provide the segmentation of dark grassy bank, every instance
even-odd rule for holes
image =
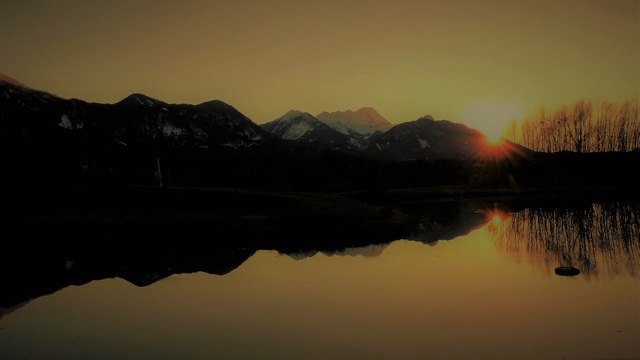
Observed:
[[[555,190],[533,189],[528,191],[507,189],[478,189],[460,186],[371,191],[329,192],[277,192],[216,188],[171,188],[85,185],[81,186],[36,186],[3,188],[0,222],[12,244],[25,245],[36,239],[40,243],[91,250],[97,245],[108,251],[120,245],[150,246],[151,241],[167,239],[174,243],[202,248],[233,248],[242,247],[285,250],[306,249],[337,249],[385,242],[414,235],[426,218],[446,226],[461,217],[461,212],[479,213],[486,209],[499,208],[506,211],[553,202],[571,206],[597,201],[639,199],[638,192],[602,190],[598,192],[561,188]],[[72,239],[87,240],[78,246],[70,242],[50,243],[50,239]]]
[[[360,244],[387,241],[407,236],[415,219],[391,208],[371,205],[337,194],[311,193],[276,193],[227,189],[205,189],[85,186],[81,187],[23,187],[3,190],[3,227],[17,240],[27,240],[37,236],[46,244],[47,238],[86,239],[86,250],[92,250],[97,243],[109,246],[144,240],[143,245],[150,245],[149,241],[166,239],[203,248],[247,247],[266,248],[312,248],[320,244],[325,248],[355,246]]]
[[[189,145],[174,146],[151,144],[119,146],[109,139],[94,137],[89,140],[62,132],[63,140],[50,145],[49,134],[21,139],[0,136],[0,161],[3,171],[0,183],[9,186],[28,184],[37,185],[51,185],[88,184],[118,186],[155,186],[158,160],[164,185],[180,187],[208,187],[239,188],[266,191],[286,191],[325,192],[461,186],[473,189],[543,190],[563,187],[588,189],[599,188],[634,190],[640,181],[640,152],[618,153],[514,153],[503,159],[486,158],[391,161],[367,157],[359,154],[273,141],[266,141],[260,145],[244,148],[219,146],[205,149]]]

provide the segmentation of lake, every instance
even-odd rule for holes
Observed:
[[[80,257],[47,261],[40,271],[20,277],[18,268],[10,277],[0,313],[0,359],[21,359],[429,359],[640,359],[640,206],[621,202],[603,202],[571,207],[535,206],[506,209],[486,207],[458,213],[452,222],[437,222],[427,217],[408,239],[353,248],[291,251],[248,249],[222,249],[214,253],[184,256],[164,254],[149,267],[145,266],[155,254],[147,254],[144,261],[136,262],[134,258],[93,261]],[[573,276],[556,276],[555,268],[562,266],[578,269],[580,274]]]

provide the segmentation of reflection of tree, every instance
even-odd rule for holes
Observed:
[[[549,270],[559,266],[573,266],[579,268],[586,277],[595,277],[600,275],[611,276],[626,273],[635,277],[640,276],[640,205],[614,203],[612,204],[593,204],[588,207],[575,210],[531,208],[515,213],[503,221],[489,223],[488,228],[498,248],[508,253],[525,254],[531,261]]]

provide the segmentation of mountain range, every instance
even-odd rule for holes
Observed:
[[[355,111],[322,112],[316,116],[296,110],[292,110],[277,119],[262,125],[265,130],[281,138],[306,143],[313,143],[320,144],[337,149],[347,149],[364,150],[370,145],[371,141],[394,126],[373,108],[366,107]]]
[[[22,137],[46,134],[53,137],[66,135],[70,132],[90,138],[98,137],[117,146],[162,144],[187,145],[205,148],[211,145],[236,146],[251,146],[263,140],[266,134],[261,128],[231,106],[220,101],[215,100],[196,105],[168,104],[141,94],[133,94],[114,104],[97,104],[75,99],[66,100],[42,91],[37,91],[23,86],[16,82],[8,82],[3,78],[0,82],[0,128],[3,136],[18,135]]]
[[[267,140],[273,141],[277,138],[309,145],[325,146],[334,149],[352,149],[373,156],[398,160],[429,158],[472,158],[480,154],[484,136],[479,131],[446,120],[438,121],[429,116],[394,126],[374,109],[367,107],[354,111],[323,112],[315,116],[305,112],[293,110],[279,118],[259,126],[230,105],[218,100],[210,101],[196,105],[180,104],[171,104],[140,94],[133,94],[114,104],[95,104],[76,99],[66,100],[43,91],[34,90],[5,75],[0,75],[0,130],[3,136],[10,134],[25,136],[49,132],[53,136],[65,131],[78,133],[86,137],[96,136],[116,146],[138,145],[142,146],[163,145],[196,147],[204,149],[212,146],[241,147],[255,146]]]
[[[350,137],[353,145],[360,149],[364,149],[370,144],[371,140],[393,127],[393,124],[383,117],[374,109],[370,107],[365,107],[356,111],[346,110],[348,111],[323,112],[317,115],[318,119],[337,131]]]
[[[372,108],[367,107],[354,111],[323,112],[315,116],[307,112],[292,110],[277,119],[259,126],[231,105],[215,100],[197,104],[170,104],[142,94],[132,94],[113,104],[92,103],[77,99],[64,99],[47,92],[33,89],[3,74],[0,78],[0,158],[11,171],[6,172],[13,181],[38,181],[55,176],[84,182],[88,178],[122,182],[129,184],[148,182],[160,173],[182,184],[232,186],[241,184],[241,178],[255,184],[270,180],[278,184],[300,182],[325,187],[328,179],[338,187],[346,181],[338,179],[336,171],[340,166],[342,174],[363,183],[372,183],[371,173],[379,174],[380,161],[435,160],[458,160],[483,161],[487,159],[527,153],[527,149],[507,141],[500,147],[488,146],[482,133],[463,125],[426,116],[417,120],[393,125]]]

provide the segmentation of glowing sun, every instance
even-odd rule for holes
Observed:
[[[486,137],[486,141],[489,145],[494,146],[499,146],[503,144],[504,143],[504,139],[501,135],[497,135],[497,137],[489,136],[490,135],[485,135]]]
[[[478,103],[472,106],[466,111],[462,117],[462,121],[470,127],[477,129],[485,135],[489,144],[498,145],[502,143],[507,124],[512,120],[521,120],[524,116],[524,111],[518,106],[512,103],[497,101],[485,101],[487,102]]]

